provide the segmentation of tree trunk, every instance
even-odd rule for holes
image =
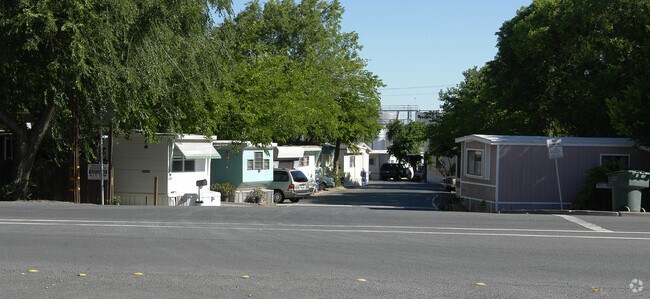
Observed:
[[[340,154],[340,150],[341,140],[340,138],[336,140],[336,142],[334,152],[334,161],[333,159],[334,167],[334,176],[335,184],[338,185],[342,183],[339,176],[340,166],[339,160]]]
[[[16,166],[11,175],[13,183],[16,189],[16,199],[27,199],[29,196],[29,184],[31,172],[36,157],[36,153],[50,125],[55,113],[55,108],[52,103],[43,111],[39,118],[32,122],[32,129],[28,128],[18,120],[9,117],[5,111],[0,110],[0,122],[4,123],[11,131],[16,139],[17,148],[15,152]]]

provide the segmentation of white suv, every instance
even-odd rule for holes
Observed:
[[[274,169],[274,173],[273,182],[266,188],[274,190],[273,199],[275,203],[282,203],[285,199],[289,199],[292,202],[297,202],[302,198],[308,197],[311,193],[308,179],[302,171],[293,169]]]

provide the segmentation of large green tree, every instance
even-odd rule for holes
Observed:
[[[428,130],[431,154],[455,156],[456,146],[453,138],[475,133],[501,134],[579,136],[618,136],[631,137],[644,146],[650,144],[650,49],[648,41],[650,37],[650,0],[535,0],[532,4],[519,10],[514,18],[505,22],[498,33],[497,56],[480,69],[471,69],[464,73],[466,79],[457,86],[441,92],[442,111],[430,113]]]
[[[112,121],[117,131],[141,130],[151,136],[153,132],[200,133],[212,134],[214,126],[209,119],[217,113],[217,84],[220,74],[213,43],[209,42],[210,9],[228,9],[230,4],[226,0],[150,1],[121,0],[57,1],[25,0],[9,0],[0,5],[0,36],[3,42],[0,55],[0,122],[13,133],[16,145],[15,152],[16,165],[10,176],[20,198],[26,195],[35,156],[44,138],[50,137],[57,145],[52,154],[71,149],[69,144],[71,128],[78,124],[81,141],[88,144],[88,134],[95,132],[103,117]]]
[[[232,54],[229,70],[231,77],[226,87],[229,93],[226,110],[228,111],[218,123],[220,137],[237,140],[249,140],[257,143],[280,142],[287,142],[297,137],[308,135],[312,131],[327,133],[327,128],[335,125],[337,111],[333,100],[328,93],[331,88],[327,79],[327,73],[314,53],[313,49],[320,46],[317,41],[327,35],[323,28],[329,20],[325,17],[326,2],[308,1],[297,5],[294,1],[269,1],[263,6],[257,1],[252,1],[245,9],[232,19],[228,18],[216,31],[221,40],[227,41]],[[332,113],[321,113],[327,109]]]
[[[650,0],[607,0],[599,1],[577,0],[536,0],[531,5],[520,10],[514,18],[504,23],[498,34],[498,53],[494,60],[488,63],[487,75],[490,97],[496,99],[501,110],[522,114],[519,125],[539,134],[585,136],[612,136],[621,135],[634,138],[647,144],[649,134],[650,96],[647,92],[650,78],[650,49],[648,43],[650,36]]]
[[[266,2],[263,6],[257,1],[253,1],[240,13],[232,19],[226,19],[217,31],[222,40],[228,41],[232,46],[233,67],[229,70],[233,77],[225,88],[231,92],[227,105],[228,112],[220,123],[221,137],[258,142],[293,142],[300,141],[337,143],[337,150],[341,143],[352,143],[374,139],[379,129],[378,120],[380,104],[377,88],[383,85],[378,77],[365,69],[367,63],[357,55],[361,48],[356,33],[342,32],[340,23],[344,10],[338,1],[305,0],[298,3],[292,0]]]

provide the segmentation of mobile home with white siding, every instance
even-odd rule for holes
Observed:
[[[158,134],[159,142],[149,143],[142,134],[132,134],[129,138],[121,137],[116,138],[113,148],[113,160],[115,179],[115,195],[121,197],[121,204],[134,205],[154,205],[154,183],[157,177],[158,186],[157,205],[165,206],[186,205],[196,205],[198,193],[197,181],[207,180],[207,186],[202,187],[201,194],[204,205],[220,205],[220,197],[218,192],[209,192],[210,178],[210,160],[221,158],[212,145],[212,140],[199,135]]]
[[[568,207],[573,203],[584,186],[588,170],[600,165],[608,159],[617,159],[630,169],[650,171],[650,153],[647,149],[636,146],[635,142],[627,138],[607,138],[561,137],[563,157],[557,160],[557,172],[554,159],[550,159],[546,140],[552,137],[537,136],[480,135],[476,134],[458,138],[454,141],[460,144],[459,172],[460,186],[457,190],[458,195],[463,198],[470,207],[484,200],[491,211],[525,209],[560,209],[560,190],[564,207]],[[558,174],[561,187],[558,189]]]

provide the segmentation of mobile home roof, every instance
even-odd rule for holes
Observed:
[[[490,135],[475,134],[457,138],[454,140],[457,143],[468,141],[476,141],[492,145],[523,145],[546,146],[546,140],[550,138],[561,138],[563,146],[587,146],[610,147],[633,147],[636,143],[632,140],[628,138],[609,138],[587,137],[559,137],[537,136],[523,136],[501,135]]]

